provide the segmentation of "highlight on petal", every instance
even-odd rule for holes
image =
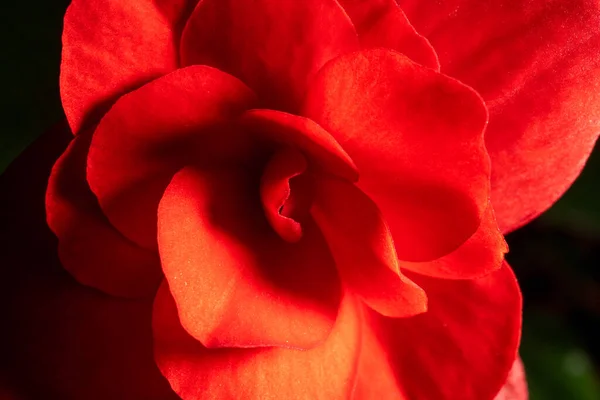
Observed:
[[[401,0],[401,5],[416,28],[432,42],[439,56],[443,72],[457,78],[476,89],[484,97],[490,112],[490,121],[486,136],[486,144],[492,160],[492,201],[502,232],[509,232],[530,221],[551,206],[575,180],[592,150],[600,132],[600,3],[595,0],[554,1],[532,0],[526,2],[462,0],[443,1],[433,13],[427,2],[416,0]]]
[[[297,111],[304,96],[306,86],[313,76],[325,63],[341,54],[358,49],[358,39],[352,23],[336,0],[204,0],[199,3],[188,21],[181,40],[181,59],[183,65],[202,64],[213,66],[240,78],[258,94],[262,101],[262,106],[287,111]]]
[[[462,245],[458,249],[447,255],[432,261],[415,263],[400,261],[400,267],[415,272],[431,277],[445,279],[471,279],[479,277],[499,269],[502,265],[505,255],[508,251],[508,247],[504,238],[497,225],[492,206],[490,204],[483,215],[481,224],[475,233]]]
[[[508,378],[506,382],[500,391],[493,400],[528,400],[528,392],[526,379],[523,364],[520,358],[517,358],[514,363],[510,371]]]
[[[85,179],[85,167],[88,150],[92,135],[87,131],[74,138],[69,146],[55,164],[50,175],[46,197],[46,209],[48,225],[59,239],[58,251],[62,266],[82,284],[90,286],[112,295],[130,297],[149,296],[154,294],[162,278],[162,274],[158,254],[142,249],[124,237],[111,225],[103,214]]]
[[[402,261],[426,261],[438,258],[456,249],[475,232],[487,207],[489,195],[489,161],[482,137],[487,118],[486,108],[477,93],[457,81],[414,63],[399,53],[380,49],[362,51],[338,57],[322,69],[309,88],[303,114],[315,121],[332,134],[356,164],[360,173],[358,185],[379,207],[393,235],[398,256]]]
[[[145,83],[177,68],[178,61],[176,45],[180,22],[190,1],[184,0],[167,1],[131,0],[73,0],[66,12],[64,23],[60,84],[62,103],[72,131],[76,134],[85,126],[95,122],[117,97]]]
[[[233,123],[236,117],[251,106],[255,100],[254,94],[245,85],[235,78],[213,68],[204,66],[194,66],[178,70],[154,81],[120,98],[102,120],[94,133],[88,156],[87,179],[103,211],[114,226],[126,237],[145,248],[156,250],[156,210],[164,189],[176,171],[189,164],[212,165],[222,163],[240,163],[251,158],[254,150],[251,140],[240,133]]]
[[[368,197],[352,184],[337,179],[322,179],[317,181],[312,214],[324,235],[329,246],[344,284],[370,307],[382,315],[393,317],[407,317],[426,312],[427,308],[427,297],[424,291],[409,279],[402,275],[400,271],[392,237],[377,207]]]
[[[421,36],[412,26],[404,13],[395,0],[338,0],[350,17],[357,31],[362,48],[385,48],[397,51],[404,54],[419,64],[439,71],[440,66],[434,49],[425,37]]]
[[[127,399],[172,400],[177,399],[155,364],[152,353],[151,302],[113,298],[79,284],[63,268],[56,254],[57,242],[45,221],[44,204],[45,188],[52,165],[73,137],[70,132],[63,130],[52,130],[33,143],[0,177],[0,274],[0,312],[3,316],[0,367],[14,387],[16,393],[24,396],[18,400],[43,399],[83,399],[90,400]]]
[[[177,318],[176,305],[164,285],[159,291],[155,302],[153,319],[156,362],[173,389],[181,398],[190,400],[233,399],[261,400],[266,399],[295,399],[301,392],[303,398],[319,400],[342,399],[351,398],[357,362],[360,351],[361,320],[355,299],[348,295],[344,297],[335,326],[325,342],[312,349],[306,350],[288,349],[275,347],[248,349],[208,349],[185,332]]]
[[[410,274],[410,278],[426,291],[429,300],[427,313],[410,318],[396,319],[385,318],[368,310],[363,335],[363,345],[357,381],[357,393],[367,393],[366,399],[456,400],[477,400],[494,398],[504,384],[517,355],[521,326],[521,298],[516,279],[506,263],[500,270],[474,280],[450,281]]]
[[[240,117],[240,125],[258,137],[282,145],[299,149],[307,155],[312,166],[318,167],[320,173],[334,174],[350,181],[358,181],[358,171],[353,161],[331,134],[310,119],[295,115],[273,110],[254,109],[246,112]]]
[[[276,346],[309,349],[325,341],[334,325],[340,302],[340,285],[334,262],[320,233],[310,221],[303,223],[303,237],[296,243],[287,243],[268,225],[260,203],[258,177],[241,170],[204,170],[188,167],[177,173],[164,193],[158,212],[158,240],[164,274],[177,306],[181,323],[187,332],[207,347],[243,347]]]

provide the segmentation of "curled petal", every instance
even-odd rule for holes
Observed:
[[[258,178],[241,171],[222,170],[204,171],[192,168],[186,168],[175,175],[161,200],[158,215],[158,241],[164,273],[177,306],[183,327],[206,347],[245,347],[274,346],[309,348],[323,342],[330,333],[338,311],[340,296],[340,287],[334,264],[324,241],[315,227],[308,221],[303,224],[303,238],[296,243],[287,243],[269,226],[263,213],[258,193]]]
[[[130,297],[149,296],[154,294],[162,278],[159,255],[139,247],[124,237],[111,225],[103,214],[85,179],[85,169],[87,154],[92,135],[88,132],[75,137],[63,154],[54,165],[49,180],[46,195],[46,210],[48,224],[59,239],[59,255],[62,265],[81,283],[95,288],[112,295]]]
[[[157,364],[175,392],[184,399],[195,400],[228,399],[245,399],[252,400],[297,398],[300,393],[306,399],[325,400],[350,398],[353,388],[357,361],[360,350],[361,321],[359,315],[360,310],[352,296],[344,296],[335,326],[325,342],[315,348],[307,350],[287,349],[274,347],[250,349],[208,349],[186,333],[178,320],[176,307],[166,287],[162,287],[159,291],[155,302],[153,323],[154,327],[155,353]]]
[[[417,29],[431,41],[438,53],[443,72],[457,78],[476,89],[484,97],[490,112],[490,122],[486,134],[486,142],[492,161],[492,201],[502,232],[511,231],[533,219],[559,198],[579,174],[600,133],[600,3],[595,0],[552,1],[530,0],[525,2],[464,0],[452,0],[437,4],[434,13],[427,2],[416,0],[401,0],[400,3]]]
[[[424,261],[438,258],[456,249],[476,231],[489,199],[489,161],[483,140],[483,132],[487,118],[486,109],[481,99],[473,90],[454,80],[414,63],[399,53],[380,49],[362,51],[338,57],[322,69],[310,87],[303,113],[329,131],[348,153],[360,171],[359,187],[377,204],[390,228],[395,241],[397,254],[401,260]]]
[[[383,315],[391,317],[406,317],[422,313],[427,310],[427,297],[424,291],[400,272],[392,237],[377,207],[368,197],[352,184],[334,179],[319,180],[316,186],[316,193],[312,214],[323,233],[331,250],[340,274],[347,287],[365,302],[371,308]]]
[[[197,6],[187,23],[181,42],[181,56],[183,65],[202,64],[214,66],[239,78],[256,91],[263,102],[263,106],[288,111],[297,111],[305,92],[306,86],[313,76],[325,63],[341,54],[358,49],[358,38],[351,22],[336,0],[277,0],[202,0]]]
[[[175,172],[189,164],[211,164],[241,162],[251,150],[252,144],[232,125],[232,121],[255,101],[254,94],[239,80],[216,69],[204,66],[194,66],[178,70],[152,82],[120,98],[102,120],[94,133],[88,156],[87,169],[87,179],[102,209],[112,224],[126,237],[145,248],[156,249],[156,210],[163,192]]]

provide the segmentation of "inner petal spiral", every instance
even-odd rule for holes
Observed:
[[[290,148],[283,148],[274,153],[263,172],[260,185],[260,194],[263,207],[266,217],[272,227],[284,240],[292,243],[300,240],[302,236],[302,229],[301,222],[308,215],[312,199],[312,178],[308,168],[307,160],[301,152]]]

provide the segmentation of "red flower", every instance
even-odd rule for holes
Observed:
[[[598,134],[597,92],[584,85],[599,83],[598,5],[582,0],[574,8],[537,1],[527,2],[523,13],[506,2],[493,6],[474,1],[453,2],[450,12],[407,0],[406,12],[439,52],[439,60],[428,41],[416,32],[394,0],[201,0],[118,0],[104,1],[74,0],[65,18],[61,90],[64,109],[75,137],[51,171],[46,201],[48,223],[57,236],[60,262],[79,282],[125,300],[99,295],[62,277],[51,249],[23,255],[23,238],[40,229],[40,221],[7,214],[13,230],[8,264],[44,265],[42,282],[19,270],[10,270],[16,284],[4,294],[14,304],[33,298],[18,307],[11,339],[31,346],[24,356],[22,346],[9,350],[20,383],[25,369],[30,392],[57,398],[177,398],[159,372],[182,399],[354,398],[417,399],[525,399],[518,366],[500,394],[516,356],[520,329],[520,295],[514,276],[503,259],[506,248],[501,232],[521,225],[548,207],[574,179]],[[20,167],[17,162],[2,184],[19,198]],[[28,210],[29,206],[7,199],[0,210]],[[29,157],[53,156],[51,149],[32,148]],[[46,328],[42,343],[26,333]],[[63,144],[59,133],[46,139]],[[43,231],[35,242],[48,241]],[[565,36],[576,29],[576,39]]]

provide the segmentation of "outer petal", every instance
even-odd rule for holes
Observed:
[[[113,295],[131,297],[154,295],[162,278],[162,272],[158,255],[141,248],[129,241],[112,227],[100,209],[95,198],[89,188],[85,179],[85,166],[91,135],[87,132],[75,138],[53,167],[49,180],[46,196],[47,223],[59,239],[59,255],[62,264],[80,283],[88,285]],[[65,135],[70,135],[66,126],[60,131]]]
[[[470,279],[482,276],[498,269],[502,266],[504,256],[508,251],[508,247],[501,232],[500,232],[494,215],[493,208],[489,205],[477,230],[461,247],[449,254],[438,259],[428,262],[413,263],[404,261],[400,261],[400,267],[428,276],[444,279]]]
[[[422,313],[427,310],[427,297],[423,290],[400,273],[393,241],[388,228],[375,204],[363,193],[352,184],[334,179],[322,179],[317,182],[315,199],[312,212],[329,245],[341,276],[347,287],[373,309],[383,315],[393,317],[406,317]]]
[[[353,385],[360,344],[360,323],[359,310],[355,300],[347,295],[343,301],[337,322],[327,341],[314,349],[302,350],[275,348],[245,349],[207,349],[187,334],[178,321],[176,307],[165,286],[159,290],[155,303],[154,321],[155,357],[159,367],[177,394],[185,400],[220,399],[227,400],[243,399],[254,400],[297,398],[302,394],[302,398],[319,400],[342,399],[349,398]]]
[[[147,248],[154,249],[156,245],[156,210],[164,189],[176,171],[188,164],[211,164],[221,162],[241,162],[246,156],[251,146],[246,138],[239,135],[232,122],[241,112],[250,107],[255,99],[253,93],[237,79],[220,71],[204,66],[194,66],[178,70],[120,98],[102,120],[95,131],[88,157],[87,176],[91,189],[95,193],[104,212],[113,225],[128,238]]]
[[[477,400],[492,399],[499,391],[506,380],[516,355],[520,335],[521,321],[521,297],[514,275],[506,263],[502,269],[479,279],[468,281],[451,281],[410,275],[427,293],[429,301],[428,313],[410,318],[400,319],[386,319],[372,313],[366,318],[370,329],[365,329],[362,354],[364,365],[359,368],[357,392],[366,394],[360,399],[381,398],[392,399],[433,400]],[[382,372],[374,376],[373,369]]]
[[[210,65],[237,76],[257,92],[265,107],[291,111],[297,110],[305,93],[306,86],[313,76],[325,63],[341,54],[358,49],[357,35],[349,18],[335,0],[277,0],[203,0],[198,5],[187,23],[181,42],[182,65],[201,64]]]
[[[46,225],[44,210],[44,190],[53,161],[58,157],[72,136],[67,133],[51,133],[44,136],[19,157],[0,178],[0,256],[0,312],[2,316],[2,329],[0,333],[0,370],[5,371],[7,380],[14,385],[15,393],[22,394],[22,399],[87,399],[91,400],[126,399],[177,400],[155,365],[152,355],[151,320],[151,303],[111,298],[76,283],[63,269],[56,254],[56,240]]]
[[[63,106],[73,133],[79,133],[82,127],[90,122],[94,123],[118,96],[150,80],[174,70],[177,66],[177,45],[181,22],[186,10],[195,0],[103,0],[74,0],[68,9],[64,20],[63,43],[60,83]]]
[[[183,327],[206,347],[241,347],[274,346],[309,348],[323,342],[330,333],[338,311],[340,298],[340,287],[334,264],[325,242],[313,224],[305,223],[303,239],[293,244],[285,242],[268,224],[260,204],[258,179],[242,171],[203,171],[187,167],[175,175],[160,203],[158,227],[159,248],[165,275],[177,306]]]
[[[595,0],[556,1],[530,0],[525,2],[462,0],[446,1],[433,11],[429,3],[416,0],[400,0],[401,4],[418,30],[430,40],[439,54],[442,71],[474,87],[486,99],[490,112],[490,123],[485,140],[492,159],[492,200],[500,226],[504,232],[516,229],[546,210],[569,186],[580,172],[600,132],[600,3]]]
[[[311,86],[306,99],[304,113],[330,132],[354,160],[361,174],[358,185],[378,205],[391,229],[399,259],[421,261],[437,258],[454,250],[475,232],[488,202],[489,190],[489,162],[483,141],[483,131],[487,116],[485,107],[476,93],[460,83],[414,63],[400,54],[385,50],[367,50],[339,57],[323,68]]]
[[[426,38],[418,34],[412,26],[404,13],[398,5],[395,0],[338,0],[352,20],[359,36],[360,43],[362,48],[372,48],[381,47],[396,50],[404,54],[416,62],[439,71],[439,63],[435,51]]]
[[[497,395],[493,400],[527,400],[528,396],[527,383],[525,377],[525,373],[522,361],[519,357],[514,363],[511,369],[507,380],[505,384]]]

